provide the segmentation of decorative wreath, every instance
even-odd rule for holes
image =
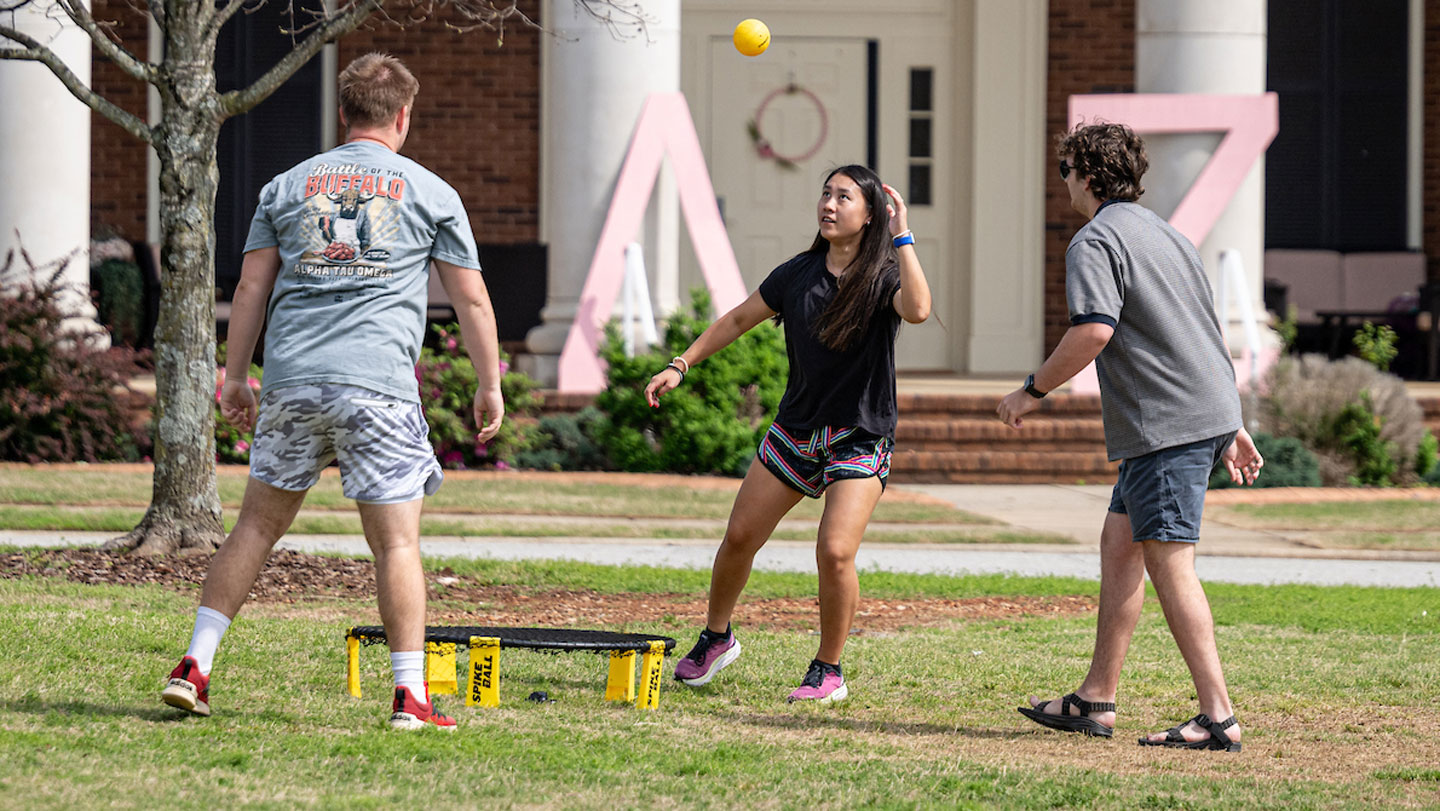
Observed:
[[[774,160],[779,167],[786,169],[797,169],[799,163],[809,159],[818,153],[826,141],[828,130],[828,116],[825,106],[813,92],[797,85],[792,82],[785,87],[771,91],[762,101],[756,110],[754,117],[747,124],[747,130],[758,155],[763,159]],[[769,105],[780,95],[802,95],[811,102],[819,116],[820,126],[819,134],[813,145],[803,152],[789,155],[778,153],[769,140],[764,135],[762,128],[763,117]]]

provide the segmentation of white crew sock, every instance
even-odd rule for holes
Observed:
[[[420,701],[428,703],[428,696],[424,679],[424,669],[425,655],[424,651],[392,651],[390,655],[393,673],[396,687],[404,687],[410,689],[411,693]]]
[[[231,619],[219,612],[207,607],[202,606],[197,609],[191,642],[186,655],[195,658],[201,673],[208,676],[212,667],[215,653],[222,638],[231,623]]]

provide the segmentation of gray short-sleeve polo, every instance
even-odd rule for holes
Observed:
[[[1098,322],[1111,324],[1116,332],[1097,360],[1108,456],[1112,460],[1125,459],[1235,431],[1241,427],[1241,411],[1232,362],[1215,313],[1211,287],[1195,247],[1159,216],[1134,202],[1110,202],[1076,233],[1066,253],[1066,288],[1071,324]]]

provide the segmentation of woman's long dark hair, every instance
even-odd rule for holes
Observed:
[[[826,178],[827,185],[836,175],[845,175],[856,183],[870,211],[870,221],[862,230],[860,245],[855,258],[843,271],[838,283],[838,290],[816,324],[817,336],[823,344],[835,351],[846,351],[867,331],[880,304],[887,275],[898,272],[898,259],[889,231],[889,201],[878,175],[868,167],[852,164],[833,169]],[[807,253],[826,254],[830,244],[818,231]]]

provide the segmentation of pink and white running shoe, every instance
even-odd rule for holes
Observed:
[[[813,701],[823,705],[843,701],[848,697],[848,688],[845,683],[839,664],[833,665],[816,659],[812,661],[800,687],[789,695],[786,702]]]
[[[689,686],[704,686],[722,669],[736,660],[741,652],[741,647],[733,632],[727,628],[727,633],[722,635],[716,634],[707,629],[703,630],[696,644],[688,654],[676,664],[674,678]]]

